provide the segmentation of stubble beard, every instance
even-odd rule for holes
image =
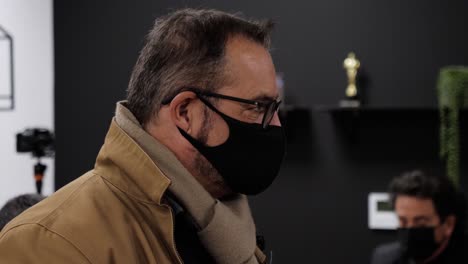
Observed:
[[[205,182],[210,185],[210,189],[216,193],[218,193],[223,196],[228,194],[231,192],[224,181],[222,177],[219,173],[213,166],[201,153],[197,151],[195,155],[193,163],[193,167],[196,171],[199,176],[203,178]],[[204,144],[206,144],[208,140],[208,135],[213,125],[212,113],[208,109],[206,106],[203,113],[203,124],[199,132],[196,137],[197,140]]]

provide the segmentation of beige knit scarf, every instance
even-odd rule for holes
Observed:
[[[238,195],[231,199],[222,201],[214,199],[185,168],[172,152],[145,131],[135,117],[125,106],[125,102],[118,102],[115,117],[117,123],[148,155],[167,177],[171,180],[170,191],[182,204],[200,228],[198,234],[202,243],[217,263],[234,264],[239,264],[243,263],[252,264],[258,263],[254,253],[256,249],[256,235],[255,226],[246,196]]]

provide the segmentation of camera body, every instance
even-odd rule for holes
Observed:
[[[23,132],[17,134],[16,136],[17,140],[16,143],[17,152],[32,152],[32,155],[37,158],[46,157],[53,157],[55,152],[54,143],[55,139],[54,134],[50,131],[46,129],[36,128],[31,129],[27,129]]]

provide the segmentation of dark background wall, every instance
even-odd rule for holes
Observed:
[[[467,1],[458,0],[446,1],[375,1],[371,0],[351,1],[340,0],[294,1],[136,1],[112,0],[100,1],[83,0],[79,1],[54,1],[56,91],[55,93],[57,150],[56,163],[56,186],[59,188],[93,167],[95,157],[101,145],[113,114],[116,101],[123,99],[131,71],[143,42],[143,37],[150,28],[155,17],[181,7],[207,7],[243,13],[248,17],[273,18],[278,22],[273,38],[273,55],[278,71],[285,74],[287,103],[300,106],[304,109],[287,113],[285,121],[289,139],[288,154],[279,178],[267,192],[251,200],[259,231],[266,235],[268,247],[273,250],[275,263],[367,263],[373,246],[394,238],[393,232],[370,231],[367,227],[367,194],[373,191],[385,191],[389,179],[408,169],[423,168],[435,173],[444,173],[443,165],[438,158],[438,120],[435,86],[438,69],[444,65],[457,64],[468,65]],[[334,106],[343,96],[346,83],[342,62],[349,51],[355,51],[362,64],[361,80],[364,87],[368,109],[360,112],[358,117],[338,111],[316,110],[317,105]],[[462,163],[466,161],[467,112],[462,116]],[[463,177],[468,175],[467,165],[463,164]],[[462,185],[466,187],[468,180],[463,179]]]

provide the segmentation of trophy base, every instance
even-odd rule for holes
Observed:
[[[359,100],[351,99],[344,99],[339,102],[339,107],[346,108],[358,108],[362,105],[361,104]]]

